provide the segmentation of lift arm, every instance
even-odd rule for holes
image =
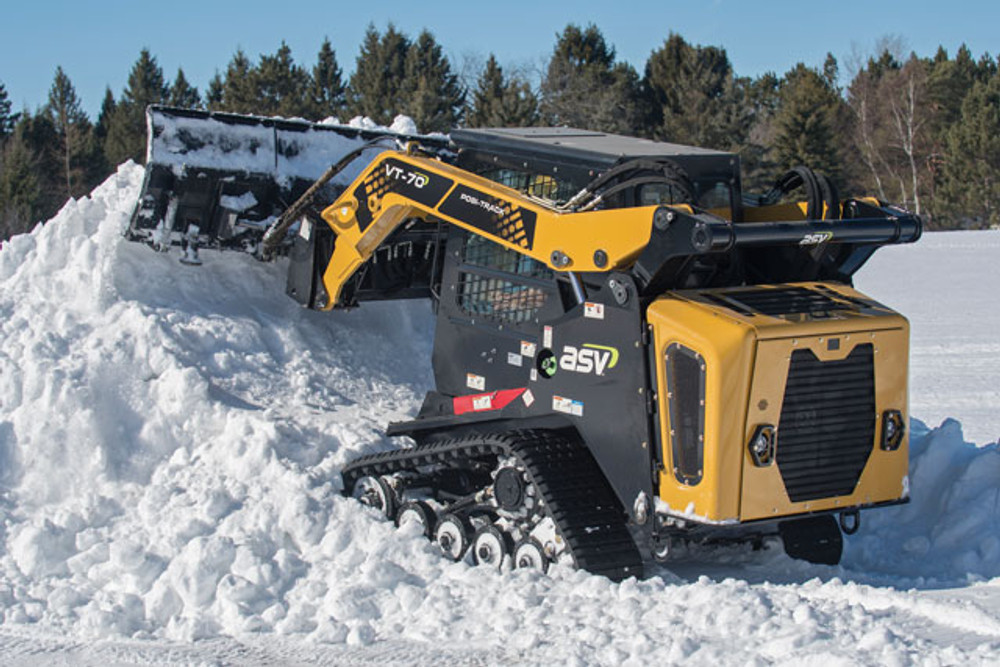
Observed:
[[[761,249],[788,249],[786,255],[755,260],[751,253],[746,258],[763,266],[760,271],[781,281],[824,279],[846,280],[879,245],[914,242],[922,232],[919,217],[872,200],[849,200],[843,204],[844,220],[785,220],[736,223],[685,205],[620,208],[573,212],[548,207],[541,201],[439,160],[390,150],[381,153],[322,215],[336,236],[332,254],[322,276],[329,298],[324,305],[327,310],[340,302],[342,287],[394,231],[409,220],[440,221],[452,224],[530,257],[560,272],[599,272],[631,270],[643,286],[655,292],[672,287],[690,256],[757,251]]]
[[[327,309],[338,302],[342,287],[393,231],[409,219],[439,220],[455,225],[533,258],[558,271],[601,271],[624,268],[632,262],[649,242],[656,206],[572,213],[556,211],[516,191],[437,160],[394,151],[387,151],[380,154],[322,215],[336,235],[334,252],[322,278],[329,297]]]

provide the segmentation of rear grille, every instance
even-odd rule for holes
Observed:
[[[776,461],[790,499],[795,502],[847,495],[853,492],[873,448],[876,423],[873,348],[872,344],[859,345],[843,360],[822,362],[809,350],[797,350],[792,354],[778,429]]]

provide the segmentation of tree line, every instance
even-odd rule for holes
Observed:
[[[89,119],[67,74],[57,67],[46,104],[35,111],[15,112],[0,81],[0,239],[19,233],[54,214],[67,198],[83,196],[126,159],[142,161],[145,144],[144,109],[151,104],[319,120],[363,116],[387,125],[398,112],[413,118],[421,132],[446,132],[452,127],[565,125],[737,152],[742,158],[745,189],[765,189],[782,171],[801,163],[832,176],[843,195],[872,195],[904,206],[924,216],[929,228],[973,228],[1000,225],[1000,78],[997,61],[986,53],[977,59],[964,45],[951,57],[942,47],[931,58],[908,53],[887,40],[865,57],[852,57],[847,78],[832,54],[818,67],[799,62],[783,75],[737,76],[723,47],[694,45],[673,32],[649,55],[642,72],[620,60],[597,26],[570,25],[557,35],[551,56],[537,79],[504,69],[491,53],[472,79],[465,82],[429,30],[412,38],[390,25],[382,32],[369,25],[350,76],[343,72],[329,39],[324,41],[311,68],[296,62],[287,44],[255,60],[239,49],[202,92],[188,82],[181,68],[170,81],[151,53],[143,48],[117,98],[108,87],[96,120]]]

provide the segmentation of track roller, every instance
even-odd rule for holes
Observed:
[[[550,562],[540,542],[532,537],[520,540],[514,548],[514,567],[519,568],[534,569],[542,572],[546,572]]]
[[[396,518],[396,526],[401,527],[411,523],[415,523],[421,527],[421,531],[429,540],[435,535],[436,514],[426,502],[422,501],[410,501],[403,504],[398,511]]]
[[[394,519],[398,504],[395,493],[384,477],[363,476],[353,486],[352,496],[363,504],[378,510],[385,518]]]
[[[497,569],[501,568],[504,558],[512,553],[512,541],[509,536],[494,525],[485,525],[477,530],[472,542],[472,551],[474,560],[477,565],[485,565]]]
[[[434,539],[445,554],[455,561],[461,560],[469,547],[472,530],[468,520],[455,514],[449,513],[440,518],[434,532]]]

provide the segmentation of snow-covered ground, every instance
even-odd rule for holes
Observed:
[[[344,663],[559,664],[996,664],[1000,659],[1000,503],[1000,388],[998,232],[928,234],[918,245],[880,250],[858,278],[858,287],[910,316],[913,327],[911,505],[863,514],[862,531],[848,540],[843,564],[835,568],[791,561],[779,549],[696,552],[643,580],[616,584],[583,572],[555,569],[549,577],[523,571],[498,573],[447,562],[420,536],[391,527],[339,493],[339,466],[357,454],[392,446],[379,433],[384,423],[413,413],[430,381],[429,356],[432,319],[426,304],[371,304],[351,313],[305,312],[284,295],[284,267],[237,254],[201,253],[206,264],[195,269],[119,237],[141,182],[141,168],[126,164],[88,199],[72,202],[47,224],[4,245],[0,257],[0,660],[7,664],[340,664]]]

